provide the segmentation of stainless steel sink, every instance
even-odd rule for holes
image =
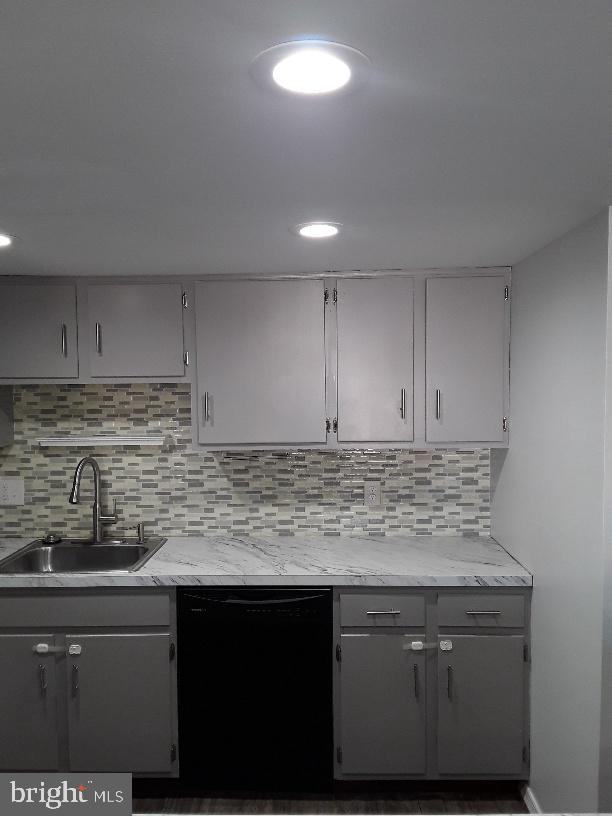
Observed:
[[[139,569],[167,540],[159,537],[149,537],[143,543],[135,539],[112,539],[95,544],[83,539],[63,539],[56,543],[48,544],[43,539],[35,540],[0,563],[0,574],[67,573],[83,573],[117,571],[133,571]]]

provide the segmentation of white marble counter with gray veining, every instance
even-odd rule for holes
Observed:
[[[493,539],[474,536],[324,536],[319,534],[290,537],[276,537],[215,535],[171,538],[136,572],[126,572],[14,575],[0,575],[0,588],[39,587],[164,586],[183,585],[348,585],[355,586],[528,587],[532,585],[532,576]],[[17,539],[0,539],[0,560],[6,557],[29,542]]]

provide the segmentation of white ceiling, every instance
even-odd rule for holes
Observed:
[[[612,0],[1,0],[0,23],[0,230],[16,234],[20,241],[0,254],[0,273],[105,274],[291,273],[339,269],[398,268],[512,264],[612,201]],[[261,89],[249,75],[249,64],[262,49],[301,35],[317,35],[362,49],[373,61],[369,84],[335,99],[295,98]],[[315,244],[293,236],[288,227],[310,219],[329,219],[347,224],[339,238]]]

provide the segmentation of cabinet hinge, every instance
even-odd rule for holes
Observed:
[[[333,302],[336,303],[338,299],[337,288],[334,288],[333,293]]]
[[[188,308],[188,304],[187,295],[184,291],[182,294],[182,305],[184,309],[187,309]]]
[[[324,290],[324,304],[327,304],[329,301],[329,291],[326,287]]]
[[[177,749],[175,744],[170,745],[170,754],[171,762],[175,762],[177,757]]]
[[[339,644],[337,645],[336,646],[335,652],[336,660],[337,662],[341,662],[342,658],[342,650],[340,644]]]
[[[342,748],[343,747],[339,746],[336,749],[336,756],[338,764],[342,764],[342,759],[343,757],[342,752]]]
[[[171,661],[175,659],[176,653],[176,647],[175,645],[172,641],[169,646],[169,660]]]
[[[506,302],[509,298],[509,286],[505,286],[504,291],[504,299]]]
[[[187,351],[185,351],[183,356],[184,364],[185,366],[189,366],[189,352]]]
[[[523,656],[524,662],[529,662],[529,649],[527,644],[524,644],[523,649]]]
[[[505,416],[504,415],[502,422],[502,428],[505,433],[508,429],[508,418]]]

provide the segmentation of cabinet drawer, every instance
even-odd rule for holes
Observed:
[[[440,595],[438,601],[438,623],[440,627],[521,627],[525,625],[525,600],[523,595],[495,594],[456,594]]]
[[[86,592],[59,594],[42,591],[35,591],[22,595],[0,594],[0,620],[3,626],[24,628],[41,627],[55,627],[138,626],[168,626],[170,622],[170,600],[168,592],[154,592],[142,590],[134,592]]]
[[[386,627],[425,626],[425,601],[423,596],[415,595],[380,595],[358,594],[346,594],[340,596],[340,618],[341,626],[378,627]]]

